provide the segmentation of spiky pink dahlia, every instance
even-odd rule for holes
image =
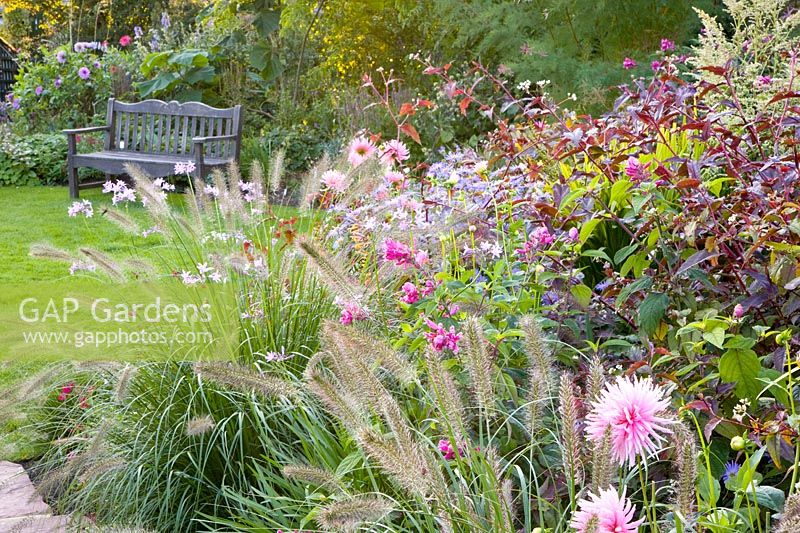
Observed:
[[[347,178],[345,174],[336,170],[328,170],[322,174],[321,181],[327,189],[337,192],[344,192],[347,188]]]
[[[353,167],[357,167],[372,156],[376,150],[375,144],[370,140],[362,136],[361,136],[354,139],[351,143],[349,149],[348,160]]]
[[[578,503],[578,510],[573,516],[570,525],[578,533],[588,533],[590,524],[595,517],[597,518],[597,527],[592,529],[595,533],[635,533],[643,520],[634,521],[635,509],[630,500],[626,498],[624,487],[621,497],[614,488],[609,488],[596,495],[590,492],[587,499],[581,499]]]
[[[409,149],[407,147],[402,141],[396,140],[391,140],[382,145],[380,149],[380,158],[381,162],[387,165],[392,165],[396,163],[399,163],[408,159],[410,155]]]
[[[621,464],[628,463],[633,464],[637,456],[655,452],[664,438],[660,433],[671,433],[668,426],[674,422],[660,415],[668,409],[670,404],[666,389],[657,385],[649,378],[629,378],[619,377],[615,382],[608,384],[598,400],[592,402],[592,409],[586,419],[586,431],[590,439],[596,443],[602,440],[607,428],[611,427],[612,447],[612,455]]]

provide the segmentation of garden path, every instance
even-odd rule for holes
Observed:
[[[0,533],[61,533],[67,531],[68,516],[53,516],[49,507],[36,492],[35,488],[23,467],[17,464],[5,461],[0,461]]]

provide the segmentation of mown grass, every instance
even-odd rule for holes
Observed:
[[[28,254],[32,243],[45,243],[74,252],[81,246],[92,247],[117,257],[137,257],[150,246],[146,243],[139,242],[101,216],[102,206],[111,202],[110,198],[97,190],[84,191],[81,196],[95,203],[95,218],[82,220],[68,218],[67,211],[71,201],[66,187],[18,187],[0,189],[0,302],[0,398],[7,398],[10,393],[54,362],[63,359],[60,353],[43,353],[35,358],[23,353],[17,343],[8,342],[15,327],[13,320],[18,311],[19,302],[26,294],[45,291],[47,286],[68,286],[75,283],[88,283],[86,279],[79,281],[69,275],[69,264],[33,258]],[[19,461],[35,457],[40,451],[36,436],[27,429],[28,404],[18,403],[7,407],[0,419],[0,459]],[[133,207],[129,212],[136,218],[144,219],[143,209]]]
[[[46,346],[30,347],[21,340],[19,312],[20,302],[27,297],[36,297],[43,302],[50,296],[57,300],[66,295],[89,298],[98,296],[109,297],[112,302],[130,300],[152,292],[154,287],[135,283],[124,288],[98,276],[81,275],[70,276],[68,263],[40,259],[29,256],[30,245],[37,243],[46,243],[79,256],[81,247],[94,248],[118,261],[130,259],[146,259],[162,272],[169,272],[170,256],[175,251],[163,245],[158,237],[146,238],[130,234],[106,218],[102,211],[111,204],[110,195],[104,195],[98,189],[82,192],[81,197],[93,202],[94,217],[69,218],[66,211],[71,203],[66,187],[20,187],[16,188],[0,188],[0,306],[0,404],[15,397],[12,393],[50,365],[78,360],[118,358],[100,347],[79,351]],[[0,408],[0,459],[19,461],[36,457],[41,451],[40,439],[27,428],[27,418],[31,402],[11,400],[11,404]],[[180,352],[164,350],[132,354],[127,359],[181,358]],[[121,208],[146,230],[148,217],[142,207],[130,206]],[[79,319],[70,324],[46,324],[52,329],[80,329],[83,325]],[[277,209],[276,214],[290,216],[295,213],[290,209]],[[172,195],[171,202],[181,202],[179,195]]]

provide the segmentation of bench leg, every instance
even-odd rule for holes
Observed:
[[[194,178],[198,181],[203,182],[206,175],[206,169],[204,163],[204,155],[201,146],[199,150],[196,149],[194,156],[195,168]]]
[[[77,170],[74,165],[70,162],[68,165],[68,173],[69,193],[71,198],[76,199],[79,197],[78,176]]]

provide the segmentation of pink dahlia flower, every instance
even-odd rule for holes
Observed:
[[[375,144],[370,140],[362,136],[360,136],[353,140],[349,148],[348,160],[353,167],[357,167],[372,156],[376,150]]]
[[[335,170],[328,170],[321,176],[321,182],[330,190],[337,192],[344,192],[347,187],[347,178],[343,173]]]
[[[660,415],[669,408],[670,402],[665,389],[657,385],[649,378],[633,379],[620,377],[614,383],[608,384],[598,400],[592,402],[592,409],[586,419],[586,432],[591,440],[597,442],[602,440],[607,428],[611,427],[612,447],[612,455],[621,464],[626,462],[633,464],[637,456],[656,451],[658,446],[665,438],[660,433],[671,433],[668,426],[674,422]]]
[[[599,496],[589,492],[588,499],[579,499],[578,510],[573,516],[570,526],[575,529],[577,533],[588,533],[590,524],[595,517],[597,518],[597,527],[591,530],[596,533],[636,533],[643,520],[634,521],[635,508],[629,499],[625,498],[625,488],[621,496],[612,488],[600,491]]]
[[[396,140],[391,140],[382,145],[380,149],[380,156],[381,162],[388,165],[392,165],[396,163],[399,163],[408,159],[410,155],[409,149],[407,147],[402,141]]]

